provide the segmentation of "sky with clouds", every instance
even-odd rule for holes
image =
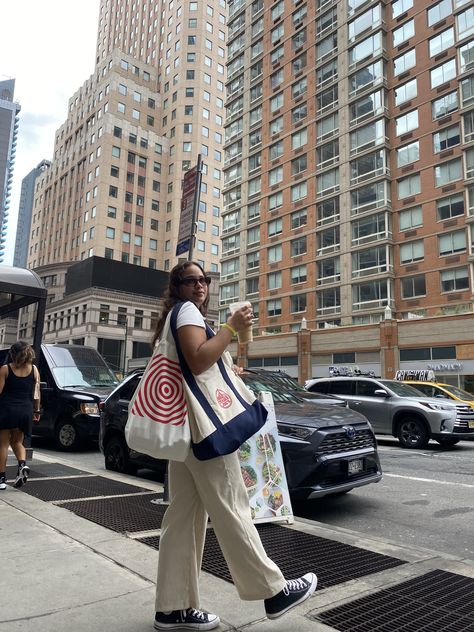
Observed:
[[[94,68],[97,28],[100,0],[23,0],[15,2],[0,1],[0,79],[15,78],[15,98],[21,105],[20,120],[11,201],[5,264],[12,265],[19,203],[22,179],[44,159],[52,159],[55,131],[67,118],[68,100],[92,73]]]

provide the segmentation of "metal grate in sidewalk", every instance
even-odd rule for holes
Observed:
[[[265,549],[270,558],[279,566],[286,578],[296,578],[308,572],[315,572],[318,576],[318,585],[323,588],[342,583],[355,578],[378,572],[404,564],[403,560],[398,559],[303,532],[273,524],[264,524],[257,527]],[[229,582],[233,582],[230,573],[217,541],[214,531],[211,527],[207,533],[203,559],[202,569]],[[159,548],[159,537],[153,536],[139,539],[144,543],[155,548]]]
[[[33,479],[47,477],[75,476],[86,475],[88,472],[58,463],[46,463],[34,460],[27,463],[30,469],[30,474],[29,478]],[[6,470],[7,480],[15,478],[17,471],[17,464],[7,466]]]
[[[79,477],[63,479],[34,480],[27,482],[29,483],[19,489],[30,495],[45,501],[63,501],[68,499],[89,498],[100,496],[106,496],[130,494],[142,493],[147,490],[141,487],[124,483],[100,476],[88,476],[84,477]]]
[[[162,519],[168,505],[157,504],[156,501],[162,498],[162,494],[150,492],[151,493],[132,496],[98,499],[86,501],[63,503],[59,505],[83,518],[117,532],[137,532],[157,529],[161,527]]]
[[[441,570],[436,570],[394,586],[318,614],[315,619],[341,632],[474,632],[474,579]]]

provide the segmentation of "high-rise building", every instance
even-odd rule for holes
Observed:
[[[229,301],[246,298],[253,303],[259,334],[298,331],[303,317],[310,329],[374,323],[388,316],[400,319],[473,312],[474,254],[474,2],[465,0],[396,0],[390,3],[366,0],[277,0],[270,5],[260,0],[236,0],[229,2],[223,229],[220,302],[223,322]]]
[[[19,122],[20,105],[14,101],[14,97],[15,79],[0,80],[0,264],[4,259],[9,211],[11,188],[15,158],[17,137]]]
[[[34,202],[35,187],[36,179],[45,169],[50,167],[51,163],[47,160],[43,160],[26,176],[22,179],[17,225],[15,247],[13,265],[19,267],[27,267],[28,250],[30,235],[32,214]]]
[[[70,100],[67,119],[56,134],[54,156],[43,187],[39,188],[34,208],[28,262],[33,267],[83,259],[94,255],[168,271],[177,260],[175,253],[179,227],[182,176],[202,155],[203,171],[194,258],[210,271],[218,272],[220,255],[221,190],[223,185],[223,128],[226,51],[225,47],[227,10],[225,0],[161,4],[156,0],[101,0],[100,9],[95,71]]]

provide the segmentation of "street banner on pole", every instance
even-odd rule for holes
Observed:
[[[176,257],[186,252],[192,252],[192,242],[196,228],[195,224],[197,215],[197,204],[199,204],[200,182],[201,177],[200,160],[199,156],[197,165],[186,172],[184,176],[182,192],[180,221],[178,237],[176,249]]]

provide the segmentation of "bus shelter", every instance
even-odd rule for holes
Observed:
[[[35,351],[36,357],[39,357],[40,349],[42,338],[45,315],[47,296],[47,290],[39,276],[33,271],[23,268],[9,266],[1,264],[0,267],[0,319],[9,316],[14,316],[19,309],[31,304],[37,304],[37,309],[36,320],[32,345]]]

